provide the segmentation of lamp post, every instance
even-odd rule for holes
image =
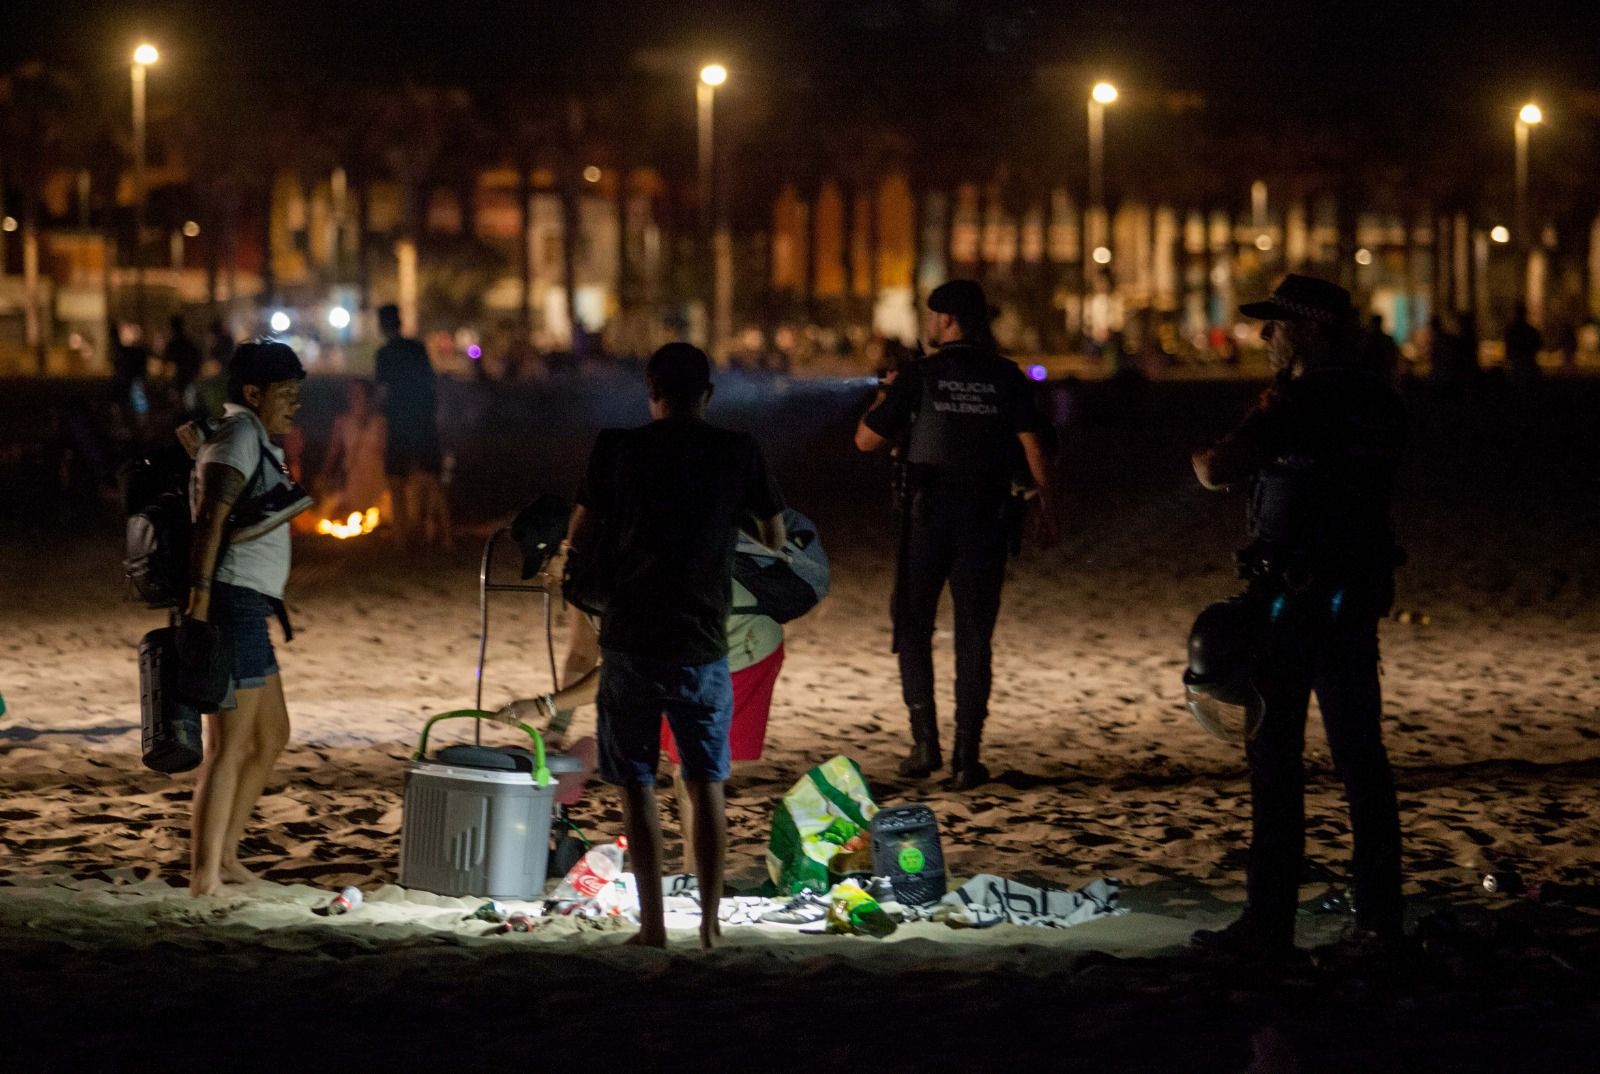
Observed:
[[[136,316],[142,332],[145,319],[145,297],[142,243],[146,206],[146,69],[158,61],[159,53],[153,45],[143,42],[134,51],[130,70],[132,90],[132,115],[134,150],[135,217],[133,252],[135,275]]]
[[[1531,102],[1523,105],[1519,111],[1515,125],[1515,223],[1517,244],[1524,250],[1531,246],[1528,234],[1528,161],[1530,132],[1532,127],[1543,121],[1542,108]]]
[[[1092,87],[1087,103],[1089,184],[1087,203],[1087,225],[1085,231],[1085,295],[1084,326],[1088,328],[1090,309],[1107,271],[1105,267],[1110,261],[1103,188],[1104,144],[1104,118],[1106,106],[1115,102],[1119,95],[1115,85],[1102,81]],[[1097,311],[1096,322],[1102,319]]]
[[[731,245],[725,232],[726,221],[722,219],[720,191],[715,180],[714,105],[716,89],[726,83],[729,73],[722,64],[712,63],[702,68],[696,85],[697,97],[699,185],[698,195],[702,242],[711,270],[708,274],[702,269],[701,279],[711,283],[709,347],[715,357],[721,359],[730,332],[731,312]]]

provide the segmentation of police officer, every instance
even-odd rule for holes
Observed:
[[[989,327],[990,307],[979,283],[952,279],[929,295],[925,331],[934,353],[886,379],[888,385],[859,424],[854,441],[867,453],[895,445],[906,474],[893,613],[903,695],[909,710],[914,748],[898,768],[902,775],[922,778],[943,766],[934,699],[932,639],[939,596],[948,581],[954,603],[956,666],[956,734],[948,789],[966,790],[986,782],[989,774],[978,758],[991,684],[991,638],[998,614],[1008,549],[1007,518],[1013,478],[1023,461],[1038,492],[1040,544],[1047,546],[1055,541],[1048,463],[1028,382],[1016,365],[998,354]]]
[[[1402,938],[1400,833],[1394,784],[1382,739],[1377,625],[1393,601],[1393,570],[1400,560],[1389,518],[1393,484],[1406,429],[1403,403],[1363,354],[1348,291],[1319,279],[1289,274],[1266,301],[1241,306],[1244,315],[1265,320],[1263,331],[1275,382],[1234,432],[1192,458],[1195,474],[1207,489],[1250,488],[1249,544],[1239,555],[1241,574],[1250,581],[1247,597],[1260,612],[1261,640],[1254,680],[1263,701],[1260,728],[1247,744],[1253,810],[1245,912],[1232,926],[1194,934],[1195,947],[1241,957],[1282,958],[1293,953],[1293,933],[1304,847],[1304,775],[1302,758],[1309,694],[1316,692],[1334,764],[1350,802],[1356,923],[1345,942],[1361,949],[1393,952]]]

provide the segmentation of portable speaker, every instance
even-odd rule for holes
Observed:
[[[889,877],[896,899],[904,905],[922,905],[939,900],[947,890],[945,867],[936,816],[928,806],[913,804],[882,809],[873,818],[871,824],[873,871],[875,875]]]
[[[168,627],[146,633],[139,646],[140,689],[143,762],[148,768],[170,774],[184,772],[197,767],[203,758],[203,742],[200,712],[181,698],[176,687],[177,671],[176,628]]]

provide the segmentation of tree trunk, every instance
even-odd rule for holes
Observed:
[[[518,181],[517,186],[519,233],[519,277],[520,285],[519,312],[519,328],[525,343],[532,328],[532,261],[533,253],[531,233],[532,162],[525,148],[518,155]]]
[[[39,240],[37,216],[37,196],[33,188],[24,192],[23,252],[25,335],[27,347],[35,353],[38,374],[46,374],[47,357],[42,326],[39,287]]]
[[[562,243],[563,281],[567,317],[571,336],[571,350],[579,354],[583,345],[583,332],[578,320],[577,287],[577,267],[580,221],[579,193],[576,187],[578,164],[578,143],[583,124],[582,104],[573,99],[568,104],[566,145],[561,162],[562,170],[558,183],[562,212]]]
[[[260,302],[265,305],[272,305],[276,299],[276,282],[273,245],[273,182],[269,176],[261,204],[262,214],[261,232],[262,248],[261,274],[262,286]]]
[[[356,186],[356,233],[353,251],[359,308],[363,311],[371,309],[370,282],[370,272],[368,254],[368,244],[370,213],[370,177],[364,170],[359,176]]]
[[[577,250],[579,238],[580,215],[577,190],[571,179],[572,161],[566,160],[560,182],[560,193],[562,213],[562,269],[566,311],[570,333],[570,349],[575,353],[581,353],[583,332],[578,320],[576,291],[577,287]]]
[[[219,244],[221,237],[221,223],[217,205],[217,197],[213,189],[208,186],[202,204],[202,223],[204,239],[204,250],[208,315],[214,319],[217,313],[219,270]]]

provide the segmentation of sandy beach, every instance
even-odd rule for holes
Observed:
[[[1399,520],[1412,563],[1401,574],[1399,608],[1427,614],[1382,627],[1387,739],[1401,794],[1410,921],[1435,939],[1433,960],[1415,979],[1372,981],[1306,965],[1267,982],[1177,957],[1189,930],[1227,921],[1241,903],[1249,786],[1241,752],[1207,736],[1182,707],[1183,639],[1197,610],[1232,591],[1242,503],[1190,487],[1185,452],[1229,424],[1247,388],[1162,385],[1131,399],[1104,385],[1066,395],[1064,542],[1014,562],[996,640],[996,678],[985,752],[995,780],[965,796],[893,775],[906,738],[886,613],[892,544],[874,469],[832,446],[848,412],[787,399],[775,465],[793,503],[818,519],[834,562],[834,593],[791,629],[764,760],[738,767],[729,786],[732,884],[758,885],[774,802],[811,765],[841,753],[861,763],[879,803],[927,802],[939,815],[951,875],[991,873],[1060,888],[1116,877],[1128,915],[1067,930],[909,926],[889,942],[730,929],[730,949],[703,958],[677,933],[669,955],[621,950],[618,923],[557,922],[528,936],[485,936],[468,903],[395,888],[404,761],[427,714],[471,704],[478,637],[477,562],[496,505],[462,519],[455,551],[402,557],[380,537],[299,543],[289,597],[298,637],[279,650],[295,733],[247,839],[244,863],[266,882],[195,901],[184,894],[191,776],[167,777],[140,766],[135,645],[162,617],[120,599],[115,531],[0,542],[0,686],[9,710],[0,721],[0,981],[12,998],[0,1059],[18,1069],[190,1069],[212,1050],[251,1046],[235,1068],[331,1069],[358,1055],[401,1069],[486,1069],[522,1053],[536,1070],[605,1046],[608,1032],[627,1024],[647,1045],[640,1069],[784,1069],[864,1059],[886,1069],[1004,1069],[1115,1064],[1122,1069],[1473,1069],[1505,1062],[1513,1038],[1541,1070],[1599,1039],[1600,912],[1484,894],[1481,874],[1506,868],[1580,889],[1596,882],[1600,756],[1600,560],[1591,414],[1600,414],[1596,384],[1566,380],[1535,401],[1417,399]],[[1308,736],[1308,867],[1299,942],[1309,948],[1335,937],[1349,915],[1320,903],[1345,886],[1349,826],[1314,709]],[[545,688],[542,622],[535,599],[511,594],[494,606],[485,703]],[[621,831],[616,798],[596,782],[572,816],[594,838]],[[369,913],[327,920],[313,911],[346,883],[369,892]],[[771,400],[754,388],[724,411],[729,424],[761,426]],[[948,736],[951,664],[947,621],[935,651]],[[565,479],[583,443],[546,467],[550,484]],[[301,1055],[288,1043],[303,1031],[326,1044]],[[971,1034],[989,1018],[1006,1028],[983,1043]]]

